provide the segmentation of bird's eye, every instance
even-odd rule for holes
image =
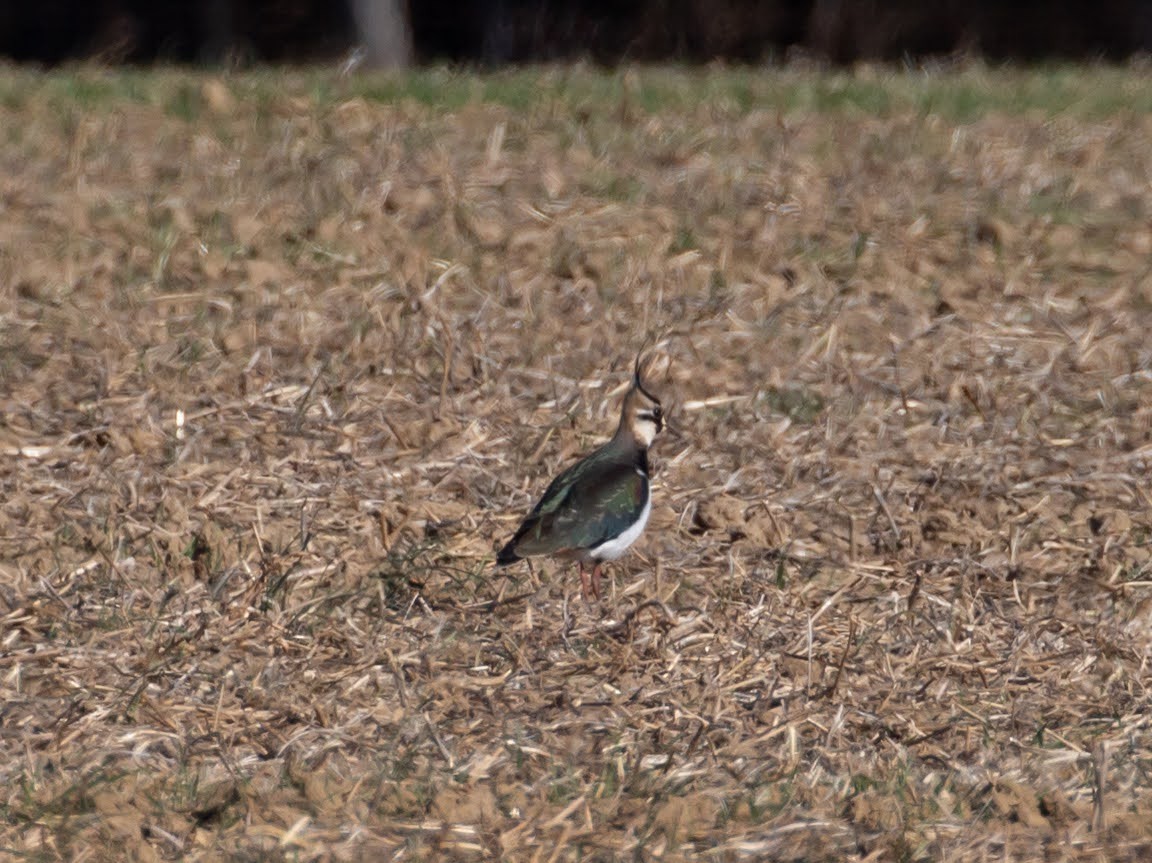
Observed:
[[[652,415],[654,419],[659,422],[662,418],[662,410],[659,406],[652,409]]]

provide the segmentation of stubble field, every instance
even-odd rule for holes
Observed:
[[[1141,861],[1152,851],[1152,521],[1147,475],[1152,453],[1152,130],[1143,70],[880,72],[630,70],[614,74],[576,68],[467,76],[432,70],[405,80],[262,72],[222,78],[188,72],[3,71],[0,111],[0,857],[33,860],[452,860]],[[555,471],[611,434],[634,354],[648,339],[654,389],[676,425],[654,448],[655,503],[648,533],[611,573],[602,603],[583,602],[575,573],[551,563],[492,573],[493,555]]]

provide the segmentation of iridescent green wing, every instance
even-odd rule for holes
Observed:
[[[575,465],[553,481],[508,546],[518,556],[540,555],[593,547],[620,534],[635,522],[646,502],[648,491],[644,476],[639,473],[635,463],[614,458],[597,457],[599,453]]]

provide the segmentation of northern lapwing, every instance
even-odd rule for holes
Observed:
[[[529,556],[548,555],[578,562],[583,596],[600,598],[601,563],[619,558],[638,538],[646,526],[651,510],[648,449],[665,424],[660,401],[643,386],[638,355],[631,384],[623,400],[618,428],[611,440],[558,475],[506,545],[497,553],[496,566],[506,566]]]

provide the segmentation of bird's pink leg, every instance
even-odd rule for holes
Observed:
[[[584,599],[588,599],[592,589],[590,585],[589,575],[586,570],[584,561],[580,561],[578,565],[581,580],[582,596]]]
[[[601,563],[597,562],[594,566],[591,575],[591,587],[593,596],[598,600],[601,598],[600,588],[601,570]]]

